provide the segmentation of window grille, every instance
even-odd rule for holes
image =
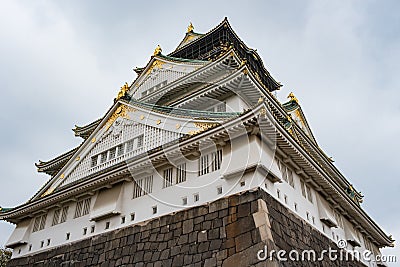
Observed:
[[[62,215],[60,221],[60,223],[62,223],[66,221],[68,212],[69,206],[64,206],[62,210]]]
[[[152,193],[153,181],[153,175],[149,176],[133,182],[134,186],[133,193],[133,198],[135,198],[140,197],[149,193]]]
[[[169,168],[164,170],[164,176],[163,174],[164,180],[163,188],[169,187],[169,186],[173,185],[173,180],[172,176],[173,170],[172,168]]]
[[[52,225],[53,226],[57,224],[58,224],[60,215],[61,209],[56,209],[54,212],[53,218]]]
[[[181,164],[177,166],[176,179],[176,184],[181,183],[186,181],[186,163],[182,163],[184,164]]]
[[[208,173],[209,173],[209,155],[203,155],[205,156],[201,156],[199,160],[199,176],[204,175]]]
[[[114,159],[116,156],[116,149],[118,148],[115,147],[111,149],[110,148],[109,156],[109,160]]]
[[[89,214],[90,210],[91,198],[86,198],[88,199],[84,199],[77,202],[76,207],[75,214],[74,218],[76,218],[84,216],[88,214]]]
[[[32,232],[34,232],[42,230],[45,228],[46,218],[47,220],[47,214],[45,214],[43,215],[37,216],[34,221],[34,224]]]
[[[91,158],[91,167],[93,167],[97,165],[98,159],[98,155],[94,156]]]

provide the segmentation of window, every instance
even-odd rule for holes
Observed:
[[[296,203],[294,203],[294,208],[297,213],[298,208],[298,204]]]
[[[172,173],[173,169],[171,168],[169,168],[164,170],[164,175],[163,188],[165,188],[171,186],[173,183],[172,177]]]
[[[306,197],[306,193],[305,184],[303,180],[301,180],[301,188],[303,197],[307,198]]]
[[[32,244],[30,244],[29,247],[29,251],[33,250],[32,249]]]
[[[281,194],[280,196],[280,191],[281,190],[277,189],[277,196],[280,200]]]
[[[283,180],[288,183],[288,184],[294,188],[294,179],[292,170],[290,169],[280,161],[278,159],[277,161],[279,170],[281,171]]]
[[[156,214],[157,212],[157,206],[153,206],[152,209],[153,214]]]
[[[67,233],[66,236],[66,240],[69,240],[70,238],[70,233]]]
[[[76,218],[84,216],[88,214],[89,214],[90,210],[91,198],[86,198],[88,199],[84,199],[77,202],[76,207],[75,214],[74,218]]]
[[[196,192],[193,196],[194,202],[200,201],[199,200],[199,194],[197,193]]]
[[[52,224],[52,226],[65,222],[67,218],[67,215],[69,206],[65,206],[65,207],[57,209],[54,212]]]
[[[98,155],[94,156],[91,158],[91,167],[93,167],[97,165],[98,161]]]
[[[41,241],[41,246],[39,247],[43,248],[44,246],[44,241]]]
[[[126,145],[126,152],[130,152],[133,151],[134,144],[134,140],[131,140],[127,142]]]
[[[187,197],[183,197],[182,200],[182,205],[187,205],[188,204],[188,200]]]
[[[107,161],[107,151],[106,151],[100,154],[100,163],[103,163]]]
[[[53,218],[52,225],[53,226],[57,224],[58,224],[60,215],[61,209],[56,209],[54,212]]]
[[[130,216],[131,221],[134,221],[135,219],[135,213],[131,213]]]
[[[181,164],[177,166],[176,177],[176,184],[181,183],[186,181],[186,163],[182,163],[184,164]]]
[[[61,223],[65,222],[67,218],[69,206],[64,206],[62,209],[62,213],[61,217],[60,222]]]
[[[342,217],[338,212],[334,211],[334,216],[337,222],[339,227],[343,229],[344,228],[343,221]]]
[[[294,188],[295,188],[293,174],[292,170],[288,169],[287,171],[288,177],[288,181],[289,185],[293,187]]]
[[[204,155],[200,157],[199,162],[199,176],[204,175],[208,173],[209,173],[209,164],[208,155]]]
[[[241,187],[244,187],[245,185],[245,181],[241,181],[240,184]]]
[[[315,226],[315,218],[316,217],[312,216],[312,221]]]
[[[215,152],[213,152],[210,154],[204,155],[200,157],[199,162],[199,176],[206,174],[210,172],[210,160],[211,162],[211,171],[215,171],[220,169],[221,168],[222,158],[222,150],[220,149]]]
[[[280,168],[282,173],[282,177],[285,182],[288,182],[287,171],[287,167],[283,164],[280,162],[280,167],[282,168]]]
[[[226,103],[220,103],[222,104],[218,104],[216,108],[216,111],[219,112],[226,112]]]
[[[288,199],[287,195],[284,195],[284,200],[285,204],[288,204]]]
[[[217,187],[217,194],[219,195],[223,193],[223,191],[222,186],[218,186],[220,187]]]
[[[93,226],[95,225],[91,226],[91,233],[94,233],[95,231],[95,226]]]
[[[110,227],[110,222],[106,222],[105,226],[105,230],[109,229]]]
[[[152,193],[153,181],[153,176],[151,175],[136,181],[133,181],[134,188],[133,191],[133,198],[136,198],[145,195],[149,193]]]
[[[137,137],[137,147],[139,148],[143,146],[143,141],[144,137],[143,134]]]
[[[313,202],[313,198],[311,188],[307,185],[306,184],[307,198],[312,204]]]
[[[221,149],[214,152],[211,154],[212,158],[212,171],[215,171],[220,169],[221,168],[222,156],[222,151]]]
[[[85,228],[87,227],[83,228],[83,235],[86,235],[87,233],[87,228]]]
[[[109,154],[109,160],[114,159],[116,157],[117,147],[113,147],[115,148],[110,149]]]
[[[51,239],[47,239],[47,246],[49,246],[51,242]]]
[[[42,230],[45,228],[45,223],[47,218],[47,214],[45,214],[43,215],[37,216],[35,219],[33,228],[32,232],[34,232]]]
[[[120,156],[124,154],[124,144],[119,144],[121,145],[117,146],[117,156]]]
[[[308,221],[309,219],[309,212],[306,212],[306,217]]]
[[[121,219],[121,224],[124,224],[126,219],[125,216],[122,216]]]

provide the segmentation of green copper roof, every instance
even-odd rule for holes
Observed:
[[[0,213],[4,213],[13,209],[14,208],[4,208],[0,207]]]

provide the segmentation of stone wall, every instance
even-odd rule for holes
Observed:
[[[257,252],[266,246],[270,249],[299,250],[314,249],[317,253],[329,247],[337,248],[335,244],[325,237],[262,190],[257,190],[220,199],[207,205],[192,208],[151,220],[143,224],[126,227],[29,256],[11,260],[7,266],[155,266],[329,266],[365,266],[359,263],[331,262],[327,257],[321,262],[282,262],[278,263],[276,259],[264,261],[257,260]]]

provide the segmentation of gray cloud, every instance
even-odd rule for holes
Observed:
[[[400,232],[396,227],[400,221],[399,204],[393,198],[400,193],[400,179],[396,178],[400,147],[399,143],[400,93],[398,76],[400,57],[398,1],[354,1],[338,2],[316,1],[253,1],[246,5],[241,1],[170,2],[160,1],[144,6],[141,2],[75,1],[62,2],[38,1],[1,1],[0,7],[0,86],[2,95],[0,99],[1,141],[0,169],[2,189],[0,205],[13,207],[29,199],[49,177],[36,173],[33,163],[41,159],[46,160],[66,151],[79,144],[81,140],[74,138],[71,129],[76,124],[84,124],[104,115],[122,84],[135,78],[132,68],[145,65],[156,45],[160,43],[165,53],[172,51],[183,37],[188,23],[192,21],[197,32],[205,32],[214,27],[226,16],[240,37],[251,47],[257,49],[273,76],[285,85],[277,95],[283,102],[289,92],[293,91],[299,99],[321,147],[336,160],[336,165],[356,187],[366,195],[363,207],[387,231],[400,238]],[[13,227],[8,223],[0,223],[0,244],[4,244]]]

